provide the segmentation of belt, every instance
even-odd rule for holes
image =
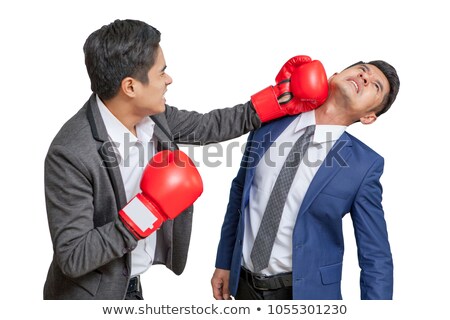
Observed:
[[[138,276],[132,277],[129,281],[127,292],[128,293],[137,292],[141,292],[140,279],[139,274]]]
[[[258,290],[275,290],[286,287],[292,287],[292,272],[269,276],[255,274],[246,269],[247,268],[242,267],[240,276],[244,279],[254,288]]]

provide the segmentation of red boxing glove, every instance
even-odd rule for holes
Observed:
[[[266,122],[286,115],[292,115],[312,110],[324,103],[328,95],[328,82],[325,70],[321,62],[317,60],[311,61],[311,58],[307,56],[295,56],[287,61],[280,70],[275,80],[277,84],[274,86],[270,86],[254,95],[250,98],[254,107],[262,122]]]
[[[147,237],[161,226],[164,221],[175,218],[188,207],[193,204],[203,191],[203,186],[201,176],[189,157],[183,152],[179,150],[171,151],[167,149],[156,154],[151,160],[145,169],[140,183],[141,193],[137,194],[119,213],[119,217],[130,232],[139,240]]]

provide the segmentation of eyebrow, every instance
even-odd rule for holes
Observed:
[[[361,64],[361,66],[366,72],[368,72],[366,71],[371,72],[371,70],[369,66],[365,64]],[[378,84],[382,92],[383,90],[384,92],[384,88],[381,82],[377,79],[375,82]]]

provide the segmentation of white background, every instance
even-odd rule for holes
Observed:
[[[17,1],[1,5],[0,15],[1,161],[2,230],[1,235],[1,299],[3,308],[12,307],[16,316],[59,310],[51,302],[42,302],[42,289],[53,252],[47,225],[43,183],[43,163],[49,144],[59,129],[84,103],[91,93],[82,50],[85,39],[90,33],[115,19],[133,18],[145,21],[162,31],[162,46],[168,67],[167,72],[174,80],[166,96],[168,103],[179,108],[204,112],[245,102],[254,93],[271,84],[283,63],[294,55],[305,54],[322,61],[329,75],[359,60],[384,59],[395,66],[401,79],[400,93],[391,110],[371,126],[353,125],[348,130],[385,157],[386,165],[382,181],[384,188],[384,206],[395,266],[394,302],[375,302],[368,306],[359,301],[359,274],[351,220],[346,216],[344,225],[346,248],[342,286],[344,300],[366,317],[420,315],[438,319],[445,318],[445,304],[448,300],[449,276],[448,169],[448,122],[449,62],[448,35],[450,25],[443,1],[331,1],[233,1],[169,1]],[[161,266],[153,266],[142,278],[147,303],[213,303],[210,283],[221,226],[228,198],[230,184],[238,169],[241,151],[234,147],[232,158],[210,158],[223,162],[219,167],[209,168],[201,163],[199,169],[204,181],[204,193],[196,203],[192,239],[187,267],[180,277]],[[207,149],[198,147],[193,156],[199,162]],[[84,306],[70,311],[69,315],[83,314]],[[245,136],[231,141],[244,143]],[[220,144],[225,151],[230,142]]]

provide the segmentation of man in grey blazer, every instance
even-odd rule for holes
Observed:
[[[138,241],[118,217],[118,213],[139,190],[139,180],[146,163],[155,152],[166,149],[177,149],[177,142],[201,145],[232,139],[260,127],[262,117],[260,111],[256,112],[251,102],[203,114],[180,110],[166,104],[164,95],[172,79],[165,71],[166,65],[160,45],[160,32],[144,22],[133,20],[117,20],[90,34],[84,46],[85,60],[93,94],[81,109],[63,125],[51,144],[45,162],[45,192],[48,220],[54,254],[44,287],[44,299],[142,299],[142,287],[139,281],[139,275],[146,271],[151,265],[162,264],[178,275],[182,273],[186,263],[192,223],[192,205],[176,218],[165,222],[159,230],[147,238]]]

